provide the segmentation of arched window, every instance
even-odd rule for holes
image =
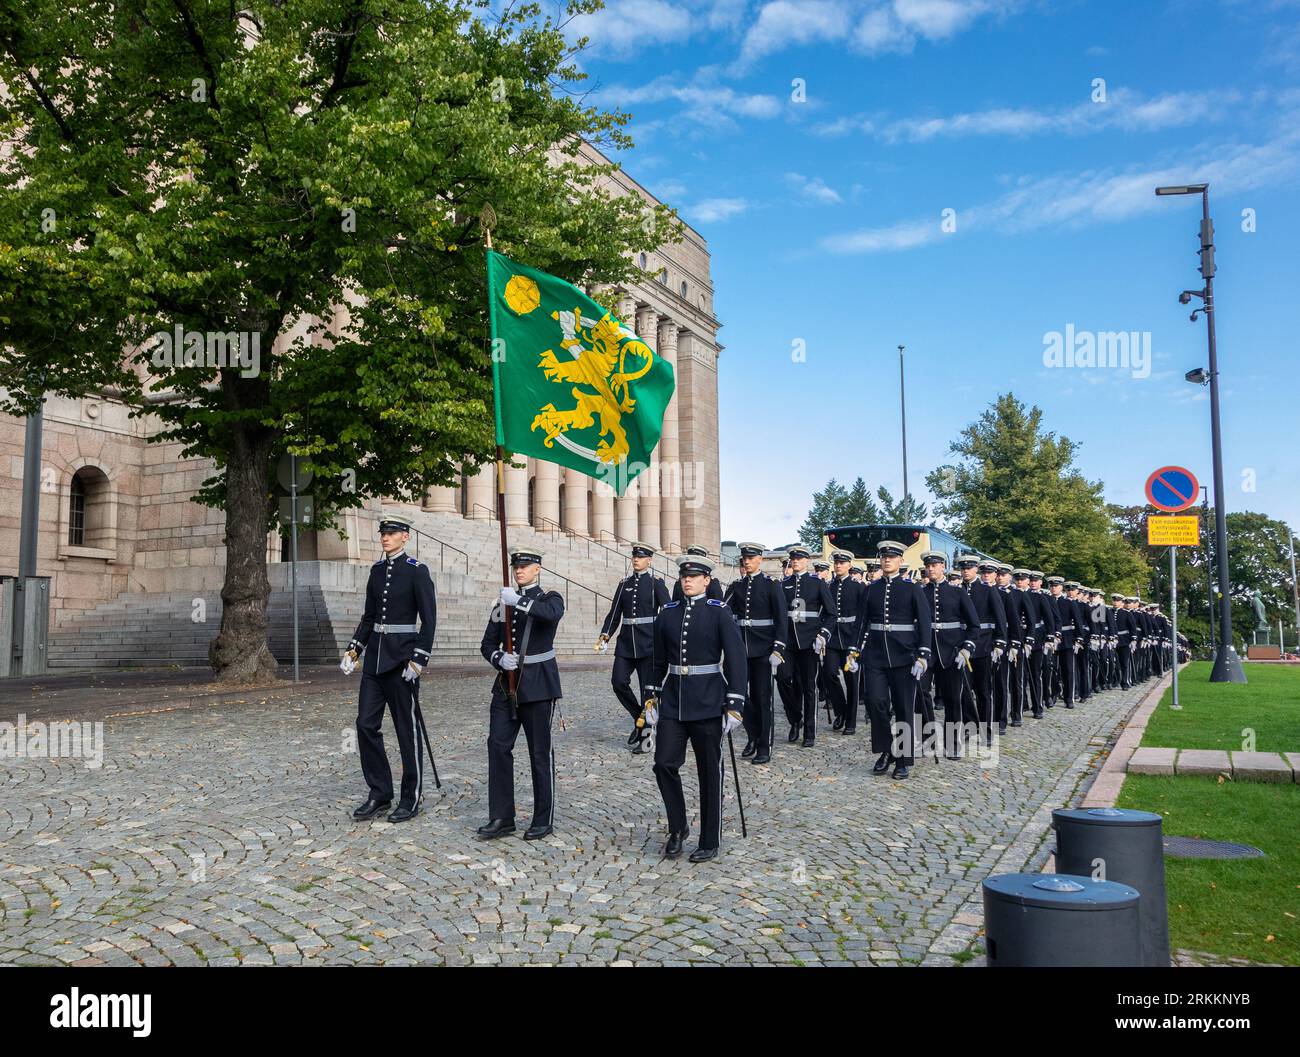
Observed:
[[[73,547],[111,549],[116,545],[109,480],[102,470],[94,466],[83,466],[74,473],[70,483],[68,518],[67,545]]]
[[[688,295],[688,285],[686,281],[682,281],[680,285],[680,296],[684,299],[686,299]]]
[[[86,489],[83,475],[79,472],[72,478],[69,520],[69,532],[68,541],[71,546],[84,546],[85,525]]]
[[[648,263],[648,258],[646,253],[642,252],[639,256],[639,267],[643,270],[647,269]]]
[[[668,286],[668,271],[666,267],[659,272],[658,281],[663,285]]]

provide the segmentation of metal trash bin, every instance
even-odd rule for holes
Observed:
[[[1091,967],[1137,966],[1141,964],[1138,909],[1140,897],[1138,890],[1120,883],[1059,874],[1007,874],[989,878],[983,882],[987,966],[1026,967],[1086,966]]]
[[[1053,811],[1053,824],[1056,831],[1056,868],[1058,873],[1094,877],[1133,886],[1143,895],[1139,909],[1143,967],[1167,967],[1171,965],[1161,816],[1152,812],[1113,808],[1059,809]]]

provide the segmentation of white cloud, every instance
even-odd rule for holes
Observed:
[[[744,65],[792,46],[841,39],[847,35],[850,23],[849,14],[844,3],[833,0],[772,0],[761,7],[757,18],[747,31],[741,46],[740,62]]]
[[[707,223],[713,223],[722,222],[747,211],[749,204],[747,200],[740,198],[712,198],[703,201],[688,210],[690,216],[698,222]]]
[[[611,86],[601,92],[602,101],[617,107],[631,107],[638,104],[676,101],[684,105],[680,115],[688,120],[717,129],[734,127],[736,117],[768,119],[778,116],[784,107],[780,99],[772,95],[739,92],[728,86],[717,84],[698,73],[691,82],[685,82],[675,75],[663,75],[641,86]]]
[[[690,8],[662,0],[607,0],[605,8],[593,14],[578,15],[571,20],[566,29],[566,35],[572,40],[585,36],[590,39],[590,49],[593,53],[626,56],[652,45],[685,41],[694,30]]]
[[[785,174],[785,180],[797,193],[802,198],[817,204],[839,204],[842,200],[840,194],[828,185],[819,177],[809,177],[798,173],[790,172]]]
[[[1105,170],[1023,179],[1012,190],[991,201],[956,211],[956,234],[944,233],[938,209],[932,218],[912,220],[885,227],[868,228],[827,237],[819,243],[825,251],[840,254],[859,254],[911,249],[975,230],[1014,234],[1047,228],[1074,228],[1123,220],[1163,208],[1153,189],[1160,184],[1209,181],[1215,191],[1234,193],[1295,179],[1300,172],[1300,128],[1291,125],[1268,144],[1205,148],[1195,156],[1156,166],[1132,167],[1123,171]]]

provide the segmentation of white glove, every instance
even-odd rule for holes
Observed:
[[[1044,650],[1046,654],[1051,654],[1055,652],[1057,644],[1054,640],[1049,640],[1045,643]]]
[[[968,668],[970,660],[970,652],[964,647],[957,652],[955,659],[956,663],[959,668]]]
[[[1035,644],[1033,639],[1026,639],[1023,644],[1023,651],[1025,656],[1028,657],[1033,651],[1033,649]]]
[[[991,663],[995,665],[998,664],[1005,652],[1003,648],[995,646],[991,653]]]
[[[858,654],[852,651],[849,655],[845,665],[845,670],[850,673],[856,673],[859,669],[859,664],[857,658]]]
[[[500,590],[500,599],[502,604],[506,606],[516,606],[522,598],[521,594],[513,588],[504,585]]]
[[[654,699],[649,699],[645,705],[644,714],[645,726],[652,728],[657,725],[658,717],[657,705]]]
[[[505,671],[512,671],[517,669],[519,665],[519,660],[517,655],[513,653],[505,653],[498,659],[498,666]]]
[[[920,679],[923,675],[927,667],[927,661],[923,658],[917,658],[911,669],[911,676],[915,679]]]
[[[819,635],[813,640],[812,648],[815,654],[820,657],[824,655],[825,649],[825,639]]]
[[[607,637],[601,636],[596,646],[596,649],[599,654],[603,655],[607,653],[609,648],[609,642]]]
[[[723,732],[724,736],[741,726],[742,722],[742,717],[740,713],[733,710],[728,710],[723,717]]]
[[[1073,645],[1073,652],[1076,654],[1080,653],[1082,649],[1082,642],[1076,640]]]
[[[350,675],[357,669],[357,660],[354,654],[350,650],[343,655],[339,666],[345,675]]]
[[[1014,664],[1017,663],[1019,655],[1020,649],[1019,645],[1012,645],[1007,655],[1010,662]]]
[[[774,650],[769,656],[768,661],[773,673],[777,670],[783,662],[780,654]]]
[[[420,676],[422,668],[414,662],[408,662],[402,673],[402,680],[409,682],[417,681]]]

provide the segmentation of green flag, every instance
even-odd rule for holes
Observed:
[[[660,440],[664,413],[675,389],[674,369],[625,324],[569,283],[488,250],[487,258],[496,418],[496,442],[508,451],[573,468],[610,485],[620,496],[639,473],[649,468],[651,453]]]

